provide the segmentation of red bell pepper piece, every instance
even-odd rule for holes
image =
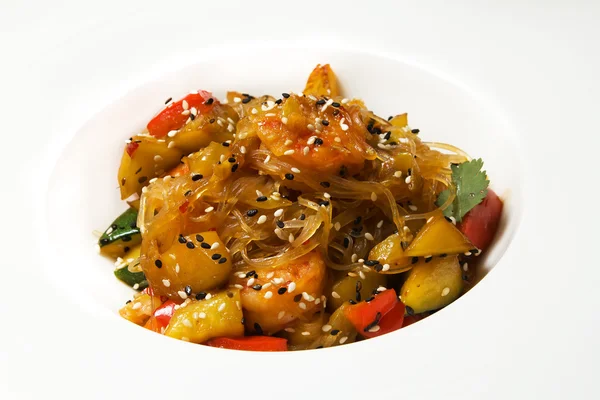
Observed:
[[[499,224],[503,207],[503,204],[499,197],[489,188],[487,195],[482,202],[469,211],[464,217],[462,221],[458,226],[459,229],[478,249],[483,250],[487,248],[493,239]]]
[[[199,90],[198,93],[189,94],[182,99],[169,105],[153,118],[147,125],[148,132],[154,137],[161,138],[165,136],[172,130],[177,130],[183,127],[189,117],[189,113],[183,111],[195,108],[199,114],[207,113],[219,102],[211,96],[213,95],[210,92]],[[184,100],[187,104],[187,108],[184,109],[183,104]]]
[[[287,351],[287,339],[267,336],[249,336],[247,337],[239,337],[233,338],[223,337],[211,339],[204,344],[213,347],[241,350],[254,351]]]
[[[399,318],[398,313],[399,309],[394,312],[389,321],[385,323],[385,329],[391,329],[381,333],[382,329],[381,323],[386,315],[396,308],[399,302],[396,292],[392,289],[388,289],[376,295],[374,299],[369,302],[364,301],[348,307],[344,310],[344,314],[348,320],[352,323],[358,332],[365,337],[371,337],[380,335],[394,329],[398,329],[402,324],[396,328],[395,318]],[[368,331],[377,325],[380,327],[378,331],[372,333]]]
[[[402,328],[413,324],[425,318],[427,316],[422,314],[418,314],[416,315],[406,315],[403,320]]]
[[[405,305],[400,301],[398,301],[392,310],[383,316],[378,324],[380,328],[377,332],[361,332],[362,336],[369,338],[378,336],[400,329],[403,325],[404,318],[405,312]]]
[[[127,153],[130,157],[133,157],[134,152],[136,151],[139,146],[139,143],[132,141],[127,144],[125,149]]]
[[[160,328],[166,328],[170,321],[175,311],[174,307],[177,303],[173,302],[172,300],[168,300],[154,311],[153,317],[160,331]]]

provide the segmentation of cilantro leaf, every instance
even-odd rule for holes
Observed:
[[[448,217],[453,216],[457,222],[461,221],[465,214],[481,202],[487,196],[487,189],[489,182],[486,177],[486,171],[482,171],[483,163],[482,159],[475,159],[470,161],[459,164],[454,164],[451,166],[452,172],[452,180],[456,188],[456,197],[450,206],[444,210],[444,215]],[[450,191],[447,189],[440,193],[436,202],[438,206],[443,205],[450,195]]]

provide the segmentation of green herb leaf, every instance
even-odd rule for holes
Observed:
[[[486,172],[482,171],[483,163],[482,159],[477,159],[459,164],[454,164],[451,166],[452,172],[452,180],[456,188],[456,197],[450,206],[444,210],[444,215],[448,217],[454,217],[458,223],[461,221],[465,214],[481,202],[487,196],[487,189],[489,182],[486,177]],[[450,190],[444,190],[438,197],[436,204],[439,206],[443,205],[450,195]]]

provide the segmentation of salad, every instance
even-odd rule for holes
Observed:
[[[495,235],[502,212],[502,202],[492,190],[481,159],[473,159],[454,145],[423,141],[419,130],[409,126],[406,113],[383,118],[370,111],[360,99],[343,97],[330,65],[318,65],[312,72],[303,91],[276,96],[229,92],[222,100],[203,90],[193,91],[178,100],[168,99],[163,110],[151,119],[144,131],[126,140],[118,176],[120,195],[130,205],[99,238],[100,253],[116,259],[116,277],[137,291],[118,313],[129,321],[166,336],[203,345],[243,350],[278,351],[325,348],[368,339],[408,326],[457,300],[472,284],[477,257],[489,247]]]

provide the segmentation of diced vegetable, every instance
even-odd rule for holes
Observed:
[[[287,351],[287,340],[282,338],[263,336],[251,336],[247,337],[241,337],[233,338],[223,337],[212,339],[206,342],[207,346],[237,350],[256,351]]]
[[[302,91],[306,95],[312,95],[316,97],[325,97],[332,98],[340,95],[338,87],[337,78],[334,73],[329,64],[317,65],[311,73],[306,84],[306,88]]]
[[[457,256],[449,257],[434,257],[429,263],[425,260],[421,260],[410,270],[409,275],[402,287],[401,292],[401,296],[402,302],[416,314],[427,311],[440,309],[451,303],[461,295],[463,288],[463,283],[460,265]]]
[[[425,257],[439,255],[461,254],[474,248],[473,244],[459,231],[457,227],[440,215],[431,218],[419,232],[404,253],[408,257]]]
[[[329,316],[323,316],[319,313],[314,315],[311,319],[305,321],[297,320],[286,328],[281,334],[281,335],[287,339],[290,350],[298,350],[307,348],[319,337],[322,332],[323,321],[328,319]]]
[[[364,300],[370,297],[379,286],[385,286],[387,281],[386,276],[377,273],[373,271],[364,271],[365,279],[361,279],[360,276],[349,276],[345,273],[332,285],[331,290],[326,295],[328,296],[327,305],[329,310],[333,311],[349,300],[358,301]]]
[[[235,289],[221,291],[208,299],[200,300],[192,300],[184,306],[180,306],[173,315],[165,332],[165,335],[182,340],[186,340],[196,343],[202,343],[211,338],[226,336],[243,336],[244,332],[244,326],[242,323],[243,314],[241,308],[241,302],[239,290]]]
[[[186,123],[191,113],[191,109],[194,108],[200,113],[205,113],[211,110],[218,102],[214,97],[211,103],[212,93],[201,90],[196,93],[191,93],[179,101],[169,104],[147,124],[148,133],[157,138],[161,138],[165,136],[172,130],[178,130]]]
[[[158,176],[177,165],[182,155],[182,151],[176,148],[169,148],[166,142],[160,142],[155,138],[148,136],[135,136],[130,140],[138,145],[134,152],[130,152],[125,149],[121,161],[118,176],[121,198],[124,199],[135,193],[140,194],[142,189],[148,182],[151,179]]]
[[[490,244],[494,237],[500,221],[503,207],[503,203],[493,190],[489,189],[487,195],[483,201],[468,212],[463,219],[459,226],[460,231],[463,232],[476,247],[481,250],[485,250]]]
[[[140,231],[136,224],[138,212],[135,208],[129,208],[113,221],[111,225],[107,228],[99,240],[99,244],[101,253],[113,257],[122,257],[129,251],[141,242],[141,238]]]
[[[394,289],[388,289],[376,295],[371,301],[364,301],[350,306],[346,309],[344,314],[354,326],[358,333],[366,337],[373,333],[377,333],[380,328],[380,323],[383,317],[396,307],[399,300]]]
[[[405,314],[405,306],[400,300],[394,307],[393,309],[383,316],[379,322],[379,329],[373,332],[368,331],[366,332],[361,332],[362,336],[369,338],[378,336],[400,329],[403,325]],[[373,328],[374,330],[378,328]]]
[[[146,323],[144,327],[150,330],[160,333],[167,327],[175,311],[177,304],[171,300],[168,300],[156,309],[151,317]]]
[[[345,311],[350,307],[351,307],[349,303],[344,303],[330,316],[328,323],[321,328],[322,332],[315,342],[311,344],[310,348],[326,348],[354,342],[356,340],[357,334],[356,330],[352,323],[345,317]]]
[[[386,238],[372,248],[369,254],[369,260],[377,260],[381,264],[390,264],[390,271],[397,273],[411,268],[411,257],[407,256],[403,250],[402,245],[402,238],[399,234],[395,233]]]
[[[403,328],[407,326],[411,325],[423,319],[428,315],[426,314],[419,314],[409,315],[405,314],[404,317],[402,327]]]
[[[162,295],[181,300],[180,292],[185,293],[187,285],[195,293],[212,289],[218,287],[227,281],[232,267],[229,251],[214,230],[195,234],[181,236],[159,257],[146,264],[144,270],[147,279],[157,295]]]
[[[122,264],[118,266],[114,273],[117,278],[137,290],[141,290],[148,287],[148,283],[143,272],[142,272],[139,259],[140,255],[141,245],[137,245],[124,255]]]
[[[210,177],[213,173],[213,169],[219,162],[222,156],[227,157],[230,153],[230,148],[222,145],[222,143],[210,142],[206,147],[190,156],[186,158],[189,166],[189,170],[194,173],[203,175],[206,178]]]
[[[161,304],[160,299],[156,297],[154,298],[150,295],[146,293],[140,293],[135,296],[133,301],[129,302],[119,310],[119,314],[124,318],[136,324],[141,326],[145,324],[152,314],[153,308],[158,306]]]

